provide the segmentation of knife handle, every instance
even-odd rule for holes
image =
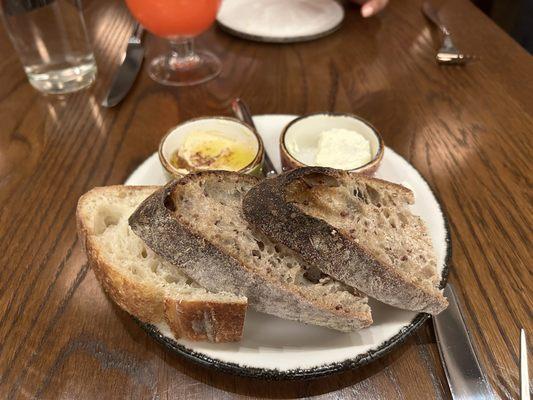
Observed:
[[[246,123],[256,131],[258,131],[253,121],[252,115],[247,105],[239,98],[235,98],[232,103],[232,109],[237,118]],[[272,177],[278,174],[265,148],[264,150],[264,158],[263,162],[264,166],[263,172],[266,178]]]

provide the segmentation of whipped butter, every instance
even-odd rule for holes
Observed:
[[[314,164],[318,166],[328,167],[347,170],[360,167],[371,161],[372,157],[370,142],[362,135],[357,132],[351,130],[335,128],[321,132],[319,136]]]

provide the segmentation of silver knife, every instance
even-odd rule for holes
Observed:
[[[448,299],[449,303],[448,308],[437,316],[433,317],[433,321],[438,348],[453,399],[469,400],[480,399],[493,399],[494,395],[484,373],[480,366],[476,355],[452,284],[448,283],[443,292]]]
[[[530,400],[529,378],[528,361],[527,347],[525,330],[522,327],[520,334],[520,382],[521,386],[520,397],[521,400]]]
[[[122,101],[131,88],[134,82],[142,64],[144,56],[144,49],[142,45],[142,37],[144,30],[142,26],[138,23],[136,23],[132,36],[128,39],[128,43],[124,59],[113,79],[110,89],[106,97],[102,103],[103,107],[113,107]]]
[[[257,129],[253,120],[252,115],[247,105],[243,100],[239,98],[235,98],[232,102],[232,109],[237,118],[247,124],[257,132]],[[277,175],[277,171],[272,162],[265,147],[264,151],[263,170],[264,175],[268,178]]]

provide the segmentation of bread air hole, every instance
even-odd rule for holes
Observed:
[[[357,188],[353,190],[353,195],[360,200],[366,203],[367,201],[367,200],[364,194]]]
[[[399,212],[398,217],[400,221],[400,224],[402,227],[408,225],[408,219],[406,215],[402,213],[400,213]]]
[[[341,186],[337,179],[331,176],[324,174],[317,173],[313,173],[302,177],[302,179],[308,187],[320,186],[335,187]]]
[[[318,269],[313,268],[309,268],[303,273],[303,277],[313,284],[318,284],[322,274],[321,273]]]
[[[143,248],[141,252],[141,257],[143,258],[147,258],[148,254],[146,248]]]
[[[174,212],[176,211],[176,207],[174,201],[171,196],[172,195],[167,195],[164,200],[164,205],[167,210]]]
[[[109,215],[104,218],[104,224],[106,228],[110,226],[113,226],[118,224],[119,218],[121,216],[115,215]]]
[[[94,224],[94,230],[97,235],[102,234],[105,230],[111,226],[116,226],[119,222],[123,214],[122,210],[118,209],[114,209],[108,206],[102,206],[96,214]]]
[[[154,273],[156,273],[158,268],[159,263],[156,261],[155,261],[150,264],[150,270]]]
[[[371,203],[375,204],[379,204],[379,201],[381,197],[378,191],[372,187],[367,184],[366,185],[366,191]]]

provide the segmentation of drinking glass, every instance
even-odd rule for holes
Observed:
[[[155,58],[150,64],[149,73],[153,80],[165,85],[184,86],[197,84],[205,82],[215,77],[220,73],[221,67],[220,61],[212,52],[195,50],[193,44],[193,39],[211,26],[215,19],[222,0],[159,0],[155,1],[141,0],[126,0],[126,4],[133,15],[147,30],[158,36],[169,40],[171,49],[170,53]]]
[[[85,27],[80,0],[0,0],[1,13],[8,33],[14,46],[18,53],[30,83],[35,88],[46,93],[66,93],[76,91],[88,86],[94,81],[97,68]]]

